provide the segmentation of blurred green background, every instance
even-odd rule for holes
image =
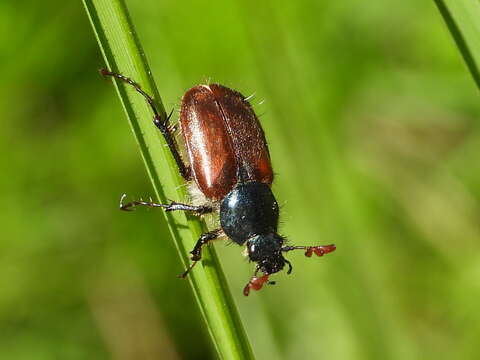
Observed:
[[[266,131],[277,177],[273,188],[283,208],[281,231],[295,244],[337,243],[338,251],[324,258],[307,259],[300,253],[288,255],[295,268],[292,276],[276,275],[277,285],[245,298],[240,293],[253,268],[240,254],[242,248],[216,243],[217,248],[258,359],[480,359],[480,241],[479,94],[433,1],[240,1],[147,1],[127,3],[167,109],[177,109],[182,93],[191,86],[211,79],[257,97],[252,101]],[[124,191],[133,197],[148,196],[152,192],[140,155],[112,84],[96,72],[104,64],[81,2],[27,1],[21,9],[13,2],[0,2],[0,106],[2,117],[0,149],[2,201],[0,255],[0,359],[209,359],[215,356],[187,282],[176,279],[182,268],[160,212],[141,210],[128,214],[117,211],[118,198]]]

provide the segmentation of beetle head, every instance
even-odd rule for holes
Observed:
[[[251,261],[257,262],[259,270],[266,274],[272,274],[278,272],[284,268],[286,261],[282,254],[282,247],[284,240],[282,237],[275,233],[271,233],[267,234],[257,235],[247,240],[247,247],[248,255]]]

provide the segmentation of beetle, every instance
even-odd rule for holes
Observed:
[[[335,245],[303,246],[288,246],[284,237],[278,234],[279,206],[271,190],[271,186],[274,178],[267,144],[263,130],[247,98],[238,92],[219,84],[198,85],[188,90],[182,97],[180,115],[180,125],[188,160],[188,166],[184,161],[176,142],[169,121],[173,111],[168,115],[159,113],[152,98],[136,82],[122,74],[103,69],[100,74],[118,79],[128,84],[144,97],[153,112],[153,123],[161,132],[185,181],[193,183],[208,202],[200,205],[193,205],[175,202],[168,204],[162,204],[141,200],[124,203],[125,194],[121,197],[120,209],[128,211],[137,206],[158,207],[163,208],[167,211],[186,211],[199,216],[215,212],[219,213],[220,227],[201,235],[190,254],[192,262],[180,277],[185,277],[202,257],[202,247],[218,237],[225,236],[239,245],[245,245],[249,260],[256,263],[254,274],[244,288],[243,293],[248,296],[251,289],[260,290],[264,284],[273,284],[269,276],[280,271],[287,265],[288,269],[287,274],[291,273],[292,265],[282,254],[300,248],[308,258],[314,254],[322,256],[335,250]]]

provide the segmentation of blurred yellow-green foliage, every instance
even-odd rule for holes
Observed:
[[[479,94],[433,1],[234,1],[149,1],[127,2],[167,109],[177,107],[185,89],[209,79],[257,96],[253,101],[266,131],[277,176],[274,191],[283,207],[281,231],[295,244],[337,243],[338,251],[322,259],[305,259],[301,253],[289,255],[295,273],[275,276],[278,284],[244,299],[240,291],[252,272],[237,246],[216,245],[258,359],[480,359],[480,241]],[[156,211],[118,212],[116,203],[123,191],[136,198],[152,193],[138,150],[113,87],[96,73],[104,64],[81,2],[47,1],[23,3],[0,2],[0,70],[1,146],[0,335],[0,359],[209,359],[215,356],[188,285],[175,277],[182,269],[161,216]]]

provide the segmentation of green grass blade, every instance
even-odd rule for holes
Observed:
[[[213,247],[209,247],[203,253],[203,259],[190,274],[189,278],[198,303],[220,358],[227,359],[253,359],[252,351]],[[84,4],[106,62],[109,69],[120,72],[136,80],[146,91],[154,96],[161,114],[165,112],[146,60],[130,19],[126,6],[122,0],[84,0]],[[148,172],[159,200],[165,202],[167,198],[182,199],[186,196],[184,187],[175,164],[164,142],[152,122],[152,114],[142,97],[131,88],[116,82],[116,86],[121,100],[140,148]],[[164,214],[167,218],[172,236],[185,265],[188,261],[188,250],[192,248],[205,227],[199,221],[181,214]]]
[[[477,85],[480,89],[480,1],[476,0],[435,0],[435,1],[451,32]]]

